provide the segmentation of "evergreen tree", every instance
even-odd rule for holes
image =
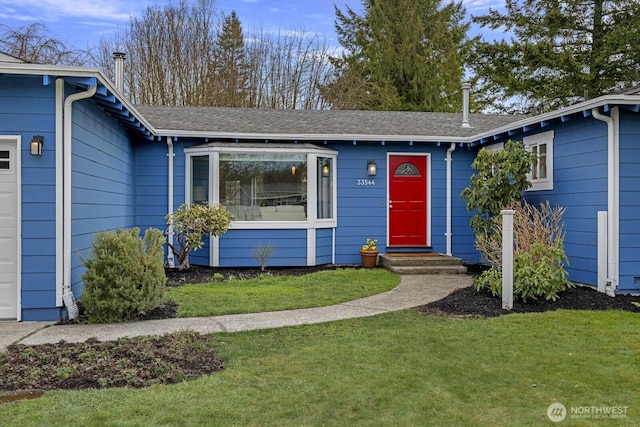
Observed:
[[[361,16],[348,7],[344,13],[336,7],[336,29],[339,41],[346,53],[332,61],[336,69],[335,79],[324,88],[323,95],[335,108],[346,109],[431,111],[449,112],[459,111],[461,100],[460,85],[463,78],[463,59],[470,45],[467,35],[469,24],[464,21],[465,12],[461,2],[451,2],[443,6],[441,0],[363,0],[363,15]]]
[[[213,63],[211,68],[212,76],[212,81],[210,85],[210,105],[233,107],[247,107],[249,76],[249,66],[246,60],[243,32],[240,21],[233,10],[230,15],[225,17],[214,44]]]
[[[481,92],[500,109],[518,112],[547,111],[575,103],[586,96],[591,98],[637,84],[639,78],[640,50],[640,3],[636,0],[618,0],[614,1],[598,0],[507,0],[505,13],[490,9],[487,15],[472,17],[473,21],[489,29],[504,31],[505,38],[493,41],[481,40],[477,45],[470,62],[479,80]],[[503,105],[504,98],[513,100],[507,105]]]

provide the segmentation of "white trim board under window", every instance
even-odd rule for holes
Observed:
[[[538,134],[529,136],[523,138],[523,143],[526,149],[533,152],[537,155],[537,161],[532,170],[527,176],[532,185],[527,191],[549,190],[553,190],[553,149],[554,131],[549,131]]]

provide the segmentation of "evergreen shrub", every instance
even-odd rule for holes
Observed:
[[[152,310],[161,304],[164,296],[166,280],[163,257],[164,238],[162,231],[155,229],[147,229],[142,239],[138,228],[122,229],[113,232],[101,232],[96,235],[88,258],[82,260],[86,270],[82,276],[84,291],[80,299],[89,317],[89,322],[114,322],[132,320],[138,315]]]

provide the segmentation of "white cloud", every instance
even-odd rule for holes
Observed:
[[[136,9],[132,9],[131,1],[121,0],[85,0],[69,2],[57,0],[21,0],[18,5],[14,0],[0,0],[0,15],[8,15],[10,19],[22,21],[57,21],[63,19],[92,19],[102,21],[111,21],[124,22],[130,19],[131,14],[135,14],[147,5],[138,3]],[[33,17],[36,10],[38,17]],[[154,4],[152,0],[146,4]]]
[[[463,3],[466,8],[468,13],[474,14],[481,13],[487,13],[489,8],[496,9],[503,9],[505,6],[505,0],[463,0]]]

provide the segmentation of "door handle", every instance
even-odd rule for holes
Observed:
[[[392,200],[389,200],[389,209],[392,209],[393,208],[393,204]]]

